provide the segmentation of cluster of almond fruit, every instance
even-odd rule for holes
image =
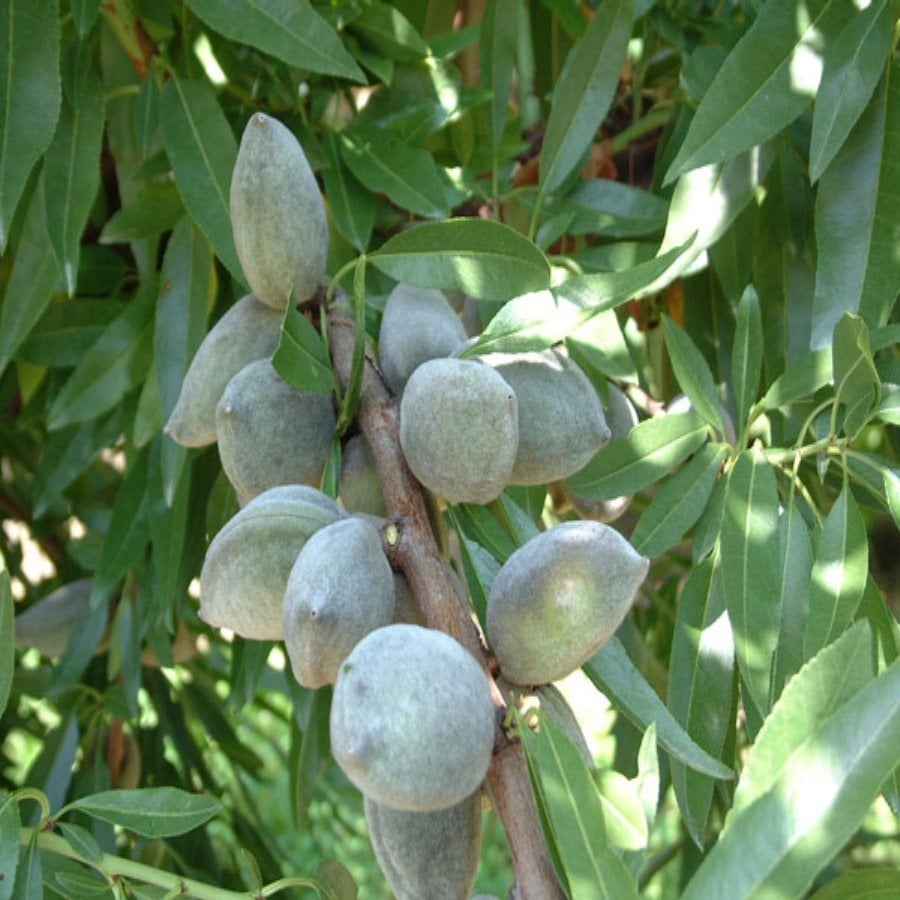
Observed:
[[[319,490],[337,424],[331,397],[297,391],[282,380],[271,364],[287,302],[310,302],[324,276],[329,233],[323,199],[299,143],[284,124],[256,113],[245,128],[231,185],[231,213],[237,250],[252,293],[240,300],[215,324],[196,353],[165,431],[178,443],[192,448],[215,442],[241,508],[210,541],[201,574],[201,616],[209,623],[250,639],[283,640],[296,681],[309,688],[334,685],[330,727],[333,756],[350,781],[362,791],[374,853],[397,898],[468,900],[474,883],[480,851],[482,790],[495,742],[495,709],[486,669],[461,644],[443,632],[424,627],[404,576],[392,569],[382,545],[387,512],[367,446],[360,434],[345,443],[339,503]],[[614,389],[606,411],[585,373],[563,351],[461,358],[469,339],[460,316],[442,292],[398,284],[386,302],[377,345],[382,376],[400,404],[400,441],[409,468],[425,489],[448,503],[488,503],[508,486],[560,482],[583,467],[611,436],[631,428],[634,412]],[[577,732],[577,723],[552,683],[580,667],[615,631],[630,607],[650,565],[617,531],[602,522],[580,520],[548,528],[514,553],[501,568],[490,591],[485,636],[507,690],[536,690],[548,711]]]

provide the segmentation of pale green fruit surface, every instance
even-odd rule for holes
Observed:
[[[624,537],[610,527],[595,521],[566,522],[534,537],[510,556],[495,578],[489,596],[486,619],[487,636],[505,679],[516,684],[531,685],[545,684],[565,677],[589,659],[613,634],[626,615],[649,568],[649,560],[639,554]]]
[[[400,810],[426,812],[451,807],[476,791],[485,777],[490,762],[494,736],[494,709],[488,680],[481,667],[466,649],[445,633],[408,624],[393,624],[372,632],[359,642],[340,668],[332,700],[330,731],[333,756],[347,776],[363,794],[380,804]]]
[[[264,358],[248,364],[230,380],[219,402],[216,413],[218,447],[222,466],[242,505],[269,488],[285,484],[319,485],[328,459],[336,424],[331,396],[298,391],[281,379],[271,362]]]
[[[165,433],[182,446],[189,447],[205,446],[216,441],[216,408],[229,380],[251,361],[270,357],[278,346],[282,315],[258,301],[253,295],[247,295],[235,303],[216,323],[202,341],[186,373],[178,400],[165,426]]]
[[[360,433],[350,438],[343,449],[339,486],[339,496],[342,504],[348,511],[356,513],[366,513],[377,516],[386,516],[387,512],[381,485],[369,445],[364,435]]]
[[[236,249],[249,285],[261,302],[279,310],[286,309],[292,290],[294,303],[303,303],[313,296],[325,272],[329,235],[324,203],[313,172],[299,143],[290,130],[277,120],[262,113],[254,113],[245,127],[232,176],[230,192],[230,211]]]
[[[509,483],[517,485],[535,485],[563,479],[581,469],[609,439],[610,434],[599,397],[585,374],[571,359],[556,350],[513,354],[490,354],[479,358],[500,374],[514,391],[518,402],[518,448]]]
[[[291,569],[303,545],[316,531],[340,519],[344,514],[332,500],[314,488],[294,485],[273,488],[257,496],[238,512],[214,537],[206,553],[200,575],[200,617],[214,627],[225,627],[246,638],[265,640],[279,640],[283,638],[282,613],[285,589]]]
[[[428,489],[453,503],[469,502],[483,504],[495,499],[507,484],[514,465],[518,443],[518,408],[515,393],[500,375],[489,367],[475,361],[452,358],[431,360],[419,366],[408,381],[401,400],[400,419],[400,441],[407,462],[414,475]]]
[[[449,808],[431,812],[409,812],[392,809],[365,798],[364,807],[371,843],[380,867],[398,900],[468,900],[478,869],[481,841],[481,803],[480,790]]]
[[[80,618],[88,610],[94,579],[86,578],[63,585],[33,604],[14,618],[14,632],[16,644],[26,647],[35,648],[43,655],[54,658],[63,655],[72,632]]]
[[[467,338],[462,322],[441,291],[399,283],[392,290],[386,303],[380,328],[378,349],[380,366],[388,387],[396,394],[401,394],[412,372],[421,364],[431,359],[450,357],[463,345]]]
[[[357,518],[346,518],[326,526],[310,537],[301,550],[291,570],[284,594],[283,621],[284,640],[295,678],[304,687],[315,688],[334,683],[341,664],[359,640],[372,631],[392,622],[395,603],[395,586],[392,570],[384,554],[379,532],[369,521]]]

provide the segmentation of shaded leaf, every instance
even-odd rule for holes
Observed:
[[[151,182],[141,187],[137,194],[130,202],[126,201],[105,223],[98,240],[102,244],[126,243],[156,236],[173,228],[184,215],[185,207],[176,184],[170,181]]]
[[[600,234],[613,238],[623,238],[647,235],[662,229],[666,222],[668,207],[666,201],[645,190],[620,182],[596,178],[589,181],[580,182],[571,193],[563,199],[547,204],[548,211],[558,215],[567,214],[572,218],[566,230],[570,234]]]
[[[5,791],[0,791],[0,876],[0,900],[7,900],[11,897],[14,888],[19,861],[19,842],[21,823],[17,799]]]
[[[282,321],[280,341],[271,362],[284,380],[298,391],[328,395],[334,390],[335,382],[327,349],[319,333],[306,317],[289,304]]]
[[[777,644],[781,611],[778,607],[780,593],[777,581],[780,557],[778,525],[778,500],[774,471],[759,450],[741,452],[729,476],[720,541],[723,582],[729,616],[734,633],[736,653],[742,675],[754,704],[763,713],[769,708],[771,658]]]
[[[612,440],[579,472],[567,479],[567,483],[578,496],[590,500],[605,500],[639,491],[658,480],[696,451],[708,439],[708,425],[694,412],[668,414],[640,422],[626,437]]]
[[[212,244],[218,257],[240,283],[245,281],[235,247],[230,218],[229,196],[231,177],[237,155],[237,144],[227,120],[210,88],[205,82],[183,79],[173,73],[162,92],[160,99],[160,117],[163,142],[185,207]]]
[[[71,848],[84,859],[93,862],[99,862],[102,857],[102,850],[93,835],[86,829],[78,825],[63,822],[58,824],[59,831]]]
[[[58,0],[8,0],[0,5],[0,55],[4,60],[0,77],[0,255],[5,251],[14,214],[32,168],[51,142],[61,106],[61,87],[59,69],[60,41]]]
[[[732,779],[733,771],[699,747],[678,723],[630,659],[619,639],[613,636],[604,646],[583,668],[590,679],[635,726],[642,730],[655,722],[659,744],[672,756],[696,771],[720,779]]]
[[[401,62],[415,62],[428,55],[429,49],[424,40],[405,16],[398,9],[376,0],[360,7],[351,21],[350,26],[353,31],[382,54]]]
[[[219,813],[221,806],[218,800],[206,795],[194,794],[172,787],[160,787],[128,790],[106,791],[80,798],[68,805],[67,809],[76,809],[94,818],[125,827],[141,835],[153,838],[180,835],[204,823]]]
[[[762,405],[767,409],[775,409],[783,407],[804,397],[811,396],[818,390],[831,382],[833,375],[831,347],[808,352],[790,364],[786,370],[771,384],[762,399]]]
[[[737,416],[736,426],[739,431],[751,423],[746,422],[749,411],[756,399],[762,369],[763,349],[763,335],[759,299],[754,289],[750,286],[743,294],[738,305],[734,342],[732,352],[732,385],[734,391]]]
[[[664,315],[662,319],[666,345],[674,372],[680,386],[691,402],[692,407],[714,428],[722,433],[724,429],[714,382],[712,374],[706,361],[686,331],[669,317]]]
[[[315,877],[321,882],[322,888],[328,892],[328,900],[355,900],[358,896],[358,888],[350,871],[340,862],[334,859],[325,859],[320,862],[315,871]]]
[[[370,241],[375,219],[376,205],[372,192],[364,188],[361,183],[348,172],[339,153],[338,138],[330,132],[325,136],[324,147],[328,164],[322,173],[326,193],[335,225],[347,241],[360,252],[365,252]]]
[[[871,354],[868,331],[863,321],[855,316],[846,313],[835,327],[832,348],[833,371],[835,391],[835,404],[845,406],[843,429],[845,434],[851,437],[857,434],[867,421],[873,408],[881,401],[881,382]]]
[[[814,565],[812,569],[809,596],[809,614],[803,636],[803,659],[810,659],[845,630],[852,620],[863,595],[868,575],[868,541],[865,522],[849,488],[845,486],[826,518],[819,538]]]
[[[459,290],[473,298],[500,300],[548,287],[550,280],[550,267],[544,255],[529,241],[511,228],[495,221],[470,218],[460,218],[421,224],[397,234],[367,258],[371,263],[391,277],[417,286]]]
[[[36,832],[28,843],[20,846],[19,862],[12,900],[43,900],[42,867],[41,853],[38,844],[38,833]]]
[[[809,900],[889,900],[900,895],[900,869],[886,867],[872,867],[848,871],[841,874],[810,896]]]
[[[543,140],[540,161],[540,182],[542,192],[550,192],[559,186],[573,170],[592,142],[600,124],[606,116],[618,85],[620,74],[632,28],[634,0],[607,0],[595,12],[583,36],[571,50],[555,87],[551,110]]]
[[[75,22],[78,29],[79,36],[83,38],[90,32],[98,16],[101,4],[101,0],[71,0],[72,11]]]
[[[110,323],[123,309],[122,301],[97,298],[52,303],[18,350],[17,357],[40,366],[68,368],[75,366],[87,350],[99,337]]]
[[[188,6],[208,25],[231,40],[250,45],[291,65],[307,70],[350,79],[359,82],[365,82],[365,77],[330,24],[305,0],[189,0]]]
[[[11,689],[15,665],[14,601],[12,594],[10,576],[2,553],[0,553],[0,717],[5,712]]]
[[[519,3],[514,0],[489,0],[484,9],[481,21],[478,46],[482,86],[491,92],[490,110],[488,121],[492,146],[496,150],[502,145],[509,108],[509,99],[517,48]]]

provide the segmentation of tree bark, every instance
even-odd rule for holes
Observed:
[[[495,738],[493,755],[487,778],[494,807],[505,828],[517,881],[518,895],[525,900],[553,900],[565,897],[556,878],[543,835],[521,744],[510,740],[502,726],[507,707],[491,673],[490,659],[470,612],[468,601],[458,593],[450,566],[440,552],[432,530],[422,489],[408,468],[399,443],[399,408],[380,376],[374,359],[367,351],[356,418],[369,443],[382,486],[388,514],[397,531],[386,534],[385,545],[391,564],[404,573],[428,626],[446,632],[468,649],[482,666],[490,682],[495,706]],[[356,327],[353,318],[343,310],[333,308],[328,314],[328,334],[334,369],[344,388],[349,384]]]

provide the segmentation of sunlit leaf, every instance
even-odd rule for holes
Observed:
[[[273,365],[284,380],[299,391],[330,395],[336,386],[327,350],[321,336],[308,319],[289,304],[283,319],[279,344],[272,359]]]

